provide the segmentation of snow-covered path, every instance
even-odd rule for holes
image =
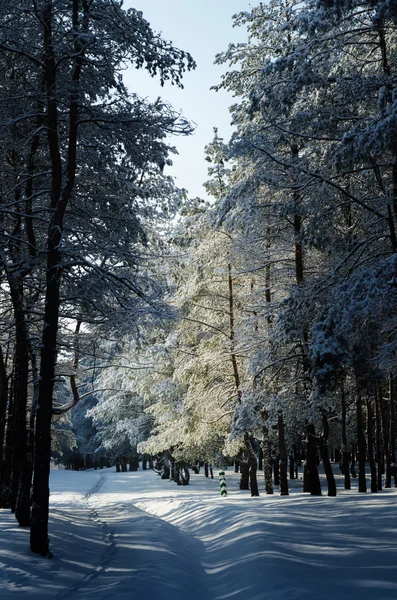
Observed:
[[[237,476],[229,471],[227,475],[229,491],[228,498],[220,498],[217,480],[206,480],[203,475],[192,475],[189,487],[179,487],[169,481],[162,481],[154,472],[118,473],[109,470],[88,472],[53,471],[51,476],[52,510],[50,529],[52,560],[42,559],[28,551],[28,531],[19,529],[9,511],[0,511],[0,598],[4,600],[24,598],[90,600],[133,598],[137,600],[270,600],[326,599],[394,600],[397,596],[397,490],[389,490],[376,495],[343,492],[336,498],[312,498],[296,490],[288,497],[264,496],[253,498],[237,489]]]

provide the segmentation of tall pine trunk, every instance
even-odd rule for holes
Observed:
[[[350,453],[348,449],[347,435],[346,422],[346,400],[344,387],[342,382],[341,393],[341,424],[342,458],[342,466],[344,478],[344,487],[347,491],[351,489],[350,469]]]
[[[58,131],[57,70],[53,44],[53,0],[44,0],[42,17],[44,52],[44,77],[47,105],[47,130],[48,144],[51,160],[51,186],[50,199],[51,217],[49,225],[47,241],[47,259],[44,322],[42,338],[39,390],[39,398],[36,419],[36,444],[34,468],[30,546],[32,551],[44,555],[52,555],[49,551],[48,525],[49,509],[49,483],[51,448],[51,423],[53,407],[53,394],[57,348],[60,293],[60,286],[62,271],[61,261],[62,257],[61,246],[65,211],[73,192],[76,172],[78,116],[81,71],[84,61],[84,37],[76,34],[79,30],[79,0],[72,0],[72,20],[75,33],[76,31],[74,64],[71,75],[71,90],[70,94],[68,142],[65,172],[65,185],[61,186],[63,173]]]
[[[0,345],[0,477],[1,475],[1,465],[3,461],[4,456],[3,456],[5,436],[6,426],[6,416],[8,397],[8,383],[6,369],[3,352]]]
[[[389,444],[389,423],[385,403],[383,398],[382,389],[381,385],[377,385],[377,395],[376,395],[378,406],[379,412],[382,431],[383,448],[383,452],[385,463],[385,479],[384,488],[391,488],[391,456]]]
[[[321,486],[318,472],[317,457],[317,442],[315,432],[315,428],[313,424],[307,424],[307,436],[306,457],[304,475],[304,491],[308,492],[312,495],[321,495]]]
[[[29,364],[28,349],[29,345],[24,313],[23,298],[23,282],[9,278],[11,297],[14,311],[15,327],[15,339],[14,378],[13,382],[14,390],[14,417],[12,423],[14,429],[13,444],[11,490],[11,507],[20,526],[28,526],[30,522],[30,488],[31,484],[27,453],[27,411]]]
[[[328,445],[327,445],[329,434],[329,427],[327,418],[324,413],[322,416],[323,430],[323,435],[320,441],[320,453],[324,468],[327,480],[328,492],[328,496],[334,497],[337,494],[335,478],[332,469],[331,463],[329,458]]]
[[[289,495],[288,485],[287,470],[287,454],[285,442],[285,431],[283,415],[280,413],[278,420],[278,429],[279,451],[280,461],[279,465],[280,473],[280,495]]]
[[[362,398],[360,393],[356,393],[356,415],[357,437],[358,461],[358,491],[363,493],[367,492],[365,469],[366,448],[365,439],[363,420],[363,415]]]
[[[261,413],[263,425],[262,429],[263,433],[263,440],[262,444],[263,452],[264,472],[265,492],[267,494],[273,494],[272,471],[271,446],[269,436],[269,432],[268,427],[266,423],[268,416],[265,410]]]
[[[394,480],[394,487],[397,487],[397,481],[396,446],[396,426],[395,403],[394,376],[390,372],[389,379],[389,387],[390,419],[390,429],[389,434],[390,444],[391,462],[393,466]]]
[[[377,482],[377,476],[375,459],[374,454],[374,445],[373,441],[374,437],[373,433],[374,429],[373,424],[373,415],[372,404],[370,398],[367,398],[366,402],[367,408],[367,437],[368,459],[370,467],[370,472],[371,492],[374,493],[378,491]]]
[[[7,461],[9,458],[6,451],[7,450],[5,442],[6,440],[6,434],[8,395],[8,380],[6,370],[6,366],[2,349],[0,348],[0,445],[0,508],[9,508],[10,495],[7,491],[7,487],[6,483],[7,479],[9,485],[10,471],[7,474]]]

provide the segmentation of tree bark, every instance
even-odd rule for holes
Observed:
[[[8,397],[8,383],[4,358],[3,351],[0,345],[0,470],[4,457],[4,446],[6,426],[6,416]],[[1,477],[1,470],[0,475]]]
[[[321,488],[317,463],[317,442],[315,432],[315,428],[313,424],[307,424],[307,442],[306,455],[305,476],[304,491],[308,492],[312,495],[321,495]]]
[[[280,414],[278,420],[278,439],[279,443],[280,469],[280,495],[289,495],[288,485],[287,470],[287,454],[285,442],[285,432],[283,416],[284,415]]]
[[[389,444],[389,424],[382,392],[382,388],[379,384],[377,387],[377,399],[380,417],[382,431],[383,449],[383,453],[385,461],[385,479],[384,488],[391,488],[391,456]]]
[[[28,526],[30,522],[30,498],[31,474],[30,470],[27,443],[27,411],[28,389],[29,361],[28,351],[29,345],[24,313],[23,282],[9,278],[10,291],[13,305],[15,324],[15,364],[13,386],[14,384],[14,416],[12,425],[14,429],[14,437],[11,488],[11,507],[20,526]]]
[[[390,429],[389,433],[390,445],[391,462],[393,465],[394,483],[394,487],[397,487],[396,450],[396,426],[395,403],[394,376],[390,372],[389,379],[389,391],[390,413]]]
[[[263,429],[262,427],[263,435],[263,440],[262,444],[263,450],[264,471],[265,493],[268,495],[273,494],[272,471],[271,446],[269,436],[269,432],[266,423],[268,416],[266,411],[262,411],[261,417],[262,415]]]
[[[11,377],[11,382],[8,407],[8,413],[7,426],[5,436],[5,444],[4,449],[0,483],[0,508],[11,508],[11,486],[12,464],[12,459],[14,440],[14,428],[12,424],[14,417],[14,404],[12,379]]]
[[[367,410],[367,437],[368,459],[370,467],[370,471],[371,493],[375,493],[378,491],[377,484],[377,476],[375,460],[374,454],[373,433],[373,413],[372,406],[370,398],[367,398],[366,402]]]
[[[346,424],[346,400],[344,388],[342,383],[341,392],[341,424],[342,458],[342,463],[344,479],[344,489],[349,490],[351,489],[350,468],[350,453],[348,449],[347,435]]]
[[[242,490],[248,490],[249,488],[249,466],[248,461],[242,460],[240,462],[240,478],[239,489]]]
[[[262,471],[263,469],[263,450],[261,445],[260,444],[258,451],[258,470]]]
[[[11,474],[10,465],[10,450],[6,441],[7,423],[6,418],[7,414],[8,394],[8,382],[4,357],[1,347],[0,348],[0,443],[1,441],[0,450],[0,508],[10,508],[10,478]],[[9,408],[9,417],[12,411],[11,406]]]
[[[328,492],[328,496],[333,497],[337,496],[336,484],[329,456],[327,443],[329,435],[329,427],[327,418],[324,413],[322,416],[323,431],[323,435],[320,441],[320,452],[327,480]]]
[[[51,185],[50,198],[51,218],[48,231],[45,305],[42,338],[39,391],[39,400],[36,421],[36,447],[34,469],[30,547],[33,552],[50,556],[48,532],[49,502],[49,483],[51,448],[51,422],[53,407],[53,392],[57,351],[60,292],[60,284],[62,273],[61,261],[62,257],[61,246],[65,211],[73,192],[76,172],[78,116],[81,71],[84,61],[84,36],[75,35],[75,54],[71,77],[68,142],[65,175],[65,184],[62,188],[63,172],[58,133],[57,68],[53,44],[53,0],[44,0],[43,5],[42,21],[43,27],[43,46],[44,78],[47,106],[47,134],[51,163]],[[79,0],[72,0],[72,18],[74,31],[79,32]]]
[[[295,478],[295,463],[294,452],[292,449],[289,454],[289,476],[290,480],[296,479]]]
[[[366,448],[364,430],[363,424],[362,401],[361,394],[356,392],[356,422],[357,426],[358,458],[358,491],[363,493],[367,492],[366,478],[365,473],[365,460]]]

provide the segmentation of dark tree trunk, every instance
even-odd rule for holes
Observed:
[[[351,489],[350,469],[350,454],[348,450],[347,436],[346,427],[346,399],[343,385],[342,384],[341,395],[341,420],[342,454],[342,470],[344,477],[344,487],[347,491]]]
[[[382,389],[380,385],[377,388],[377,392],[376,396],[378,405],[381,423],[382,430],[383,448],[383,452],[384,458],[386,462],[385,469],[385,479],[384,488],[391,488],[391,456],[389,444],[389,423],[385,405],[382,393]]]
[[[322,417],[323,431],[323,435],[320,440],[320,452],[327,480],[328,492],[328,496],[335,497],[337,493],[335,480],[328,452],[328,448],[327,443],[329,435],[329,427],[327,418],[323,413]]]
[[[263,450],[261,445],[259,445],[258,454],[258,470],[262,471],[263,469]]]
[[[251,497],[255,497],[259,496],[259,492],[257,480],[257,462],[255,457],[250,457],[249,462],[249,477],[250,483]]]
[[[352,443],[351,461],[350,472],[352,477],[356,479],[357,475],[355,467],[356,463],[357,449],[355,445],[353,444]]]
[[[180,466],[180,480],[182,485],[184,486],[189,484],[190,479],[190,475],[189,470],[186,464],[183,461]],[[212,474],[212,467],[210,464],[210,470]],[[213,474],[212,477],[213,479]]]
[[[381,491],[383,486],[382,476],[383,472],[383,464],[382,441],[382,434],[381,419],[380,412],[379,403],[377,399],[377,389],[375,386],[374,393],[375,413],[376,435],[376,452],[377,474],[377,487],[378,491]]]
[[[278,434],[279,450],[280,462],[279,466],[280,472],[280,495],[289,495],[287,473],[287,454],[285,442],[285,433],[283,416],[284,415],[280,414],[278,420]]]
[[[274,485],[279,486],[280,484],[280,462],[279,455],[278,453],[274,453],[272,457],[272,461],[274,480]]]
[[[377,484],[377,476],[375,460],[374,456],[373,433],[373,413],[371,401],[368,397],[366,401],[367,409],[367,437],[368,459],[370,467],[371,483],[371,493],[374,493],[378,491]]]
[[[6,428],[6,416],[8,397],[8,385],[5,362],[1,346],[0,347],[0,477],[1,475],[1,465],[3,461],[4,457],[3,451],[4,449],[5,434]]]
[[[195,474],[199,474],[200,470],[200,463],[199,461],[195,461],[195,462],[192,468]]]
[[[357,430],[358,452],[358,491],[364,493],[367,491],[365,471],[365,459],[366,449],[363,422],[362,403],[361,394],[357,393],[356,396],[356,412]]]
[[[270,495],[273,494],[272,468],[271,459],[271,450],[269,442],[265,442],[264,455],[264,472],[265,490],[266,494]]]
[[[49,484],[51,449],[51,423],[53,408],[53,392],[57,354],[57,343],[59,312],[61,269],[61,246],[65,210],[72,195],[75,181],[77,149],[78,113],[80,90],[80,75],[84,60],[84,41],[79,35],[75,37],[75,58],[71,76],[73,84],[71,90],[69,109],[69,121],[65,184],[62,189],[63,169],[58,137],[57,68],[53,45],[53,0],[44,0],[42,13],[44,80],[47,104],[46,109],[48,146],[51,162],[51,186],[50,197],[51,219],[48,229],[45,305],[42,337],[39,392],[39,399],[36,420],[36,442],[32,502],[32,515],[30,545],[32,552],[50,556],[48,532],[49,502]],[[73,28],[78,32],[79,0],[73,0],[72,6]]]
[[[248,490],[249,488],[249,466],[248,461],[242,460],[240,462],[240,485],[239,483],[240,490]]]
[[[181,465],[179,462],[175,462],[174,469],[174,475],[173,479],[177,484],[178,485],[183,485],[183,483],[181,475]]]
[[[134,472],[138,471],[139,467],[139,458],[136,454],[132,456],[129,461],[129,470],[133,472]]]
[[[8,397],[8,381],[6,373],[6,368],[3,354],[0,347],[0,440],[1,444],[0,449],[0,508],[10,508],[11,498],[10,480],[11,476],[11,448],[9,444],[6,423]],[[9,411],[9,420],[12,413],[12,407],[10,402]]]
[[[295,468],[294,451],[291,450],[289,454],[289,476],[290,480],[296,479],[295,478]]]
[[[313,424],[307,424],[307,440],[306,455],[305,474],[306,481],[304,484],[304,491],[308,492],[312,495],[321,495],[321,488],[318,470],[317,443],[315,432],[315,428]]]
[[[27,411],[28,389],[29,361],[28,349],[29,345],[24,313],[23,282],[8,275],[8,280],[14,313],[15,335],[13,393],[14,401],[13,419],[10,423],[13,429],[11,492],[11,508],[14,512],[20,526],[28,526],[30,522],[30,497],[31,475],[28,452],[27,435]]]
[[[256,455],[253,449],[251,440],[248,434],[246,432],[244,439],[247,455],[248,467],[249,485],[251,492],[251,497],[259,496],[259,492],[257,480],[257,460]]]
[[[390,429],[389,434],[390,444],[391,462],[393,466],[394,487],[397,487],[396,448],[396,425],[395,402],[394,377],[392,373],[389,376],[389,391],[390,413]]]
[[[262,427],[263,435],[263,440],[262,444],[263,450],[264,472],[265,492],[267,494],[273,494],[272,471],[271,444],[270,445],[268,426],[267,428],[266,422],[268,417],[265,411],[263,411],[262,414],[263,429]]]
[[[303,492],[308,493],[310,492],[309,471],[307,461],[305,458],[303,466]]]

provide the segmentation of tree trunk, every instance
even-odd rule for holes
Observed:
[[[252,445],[251,440],[246,432],[244,440],[248,458],[248,465],[249,485],[251,492],[251,497],[259,496],[259,491],[257,481],[257,459],[254,451]]]
[[[357,477],[356,468],[355,470],[357,453],[357,448],[355,444],[352,444],[351,461],[350,472],[352,477],[355,478]]]
[[[274,453],[272,457],[272,461],[274,478],[274,483],[275,487],[280,485],[280,464],[279,455],[278,453]]]
[[[389,444],[389,424],[386,412],[386,409],[383,397],[382,390],[380,384],[377,388],[377,398],[378,404],[381,423],[383,444],[383,454],[386,462],[385,469],[385,479],[384,488],[391,488],[391,456]]]
[[[264,473],[265,491],[266,494],[273,494],[272,471],[271,448],[269,437],[269,432],[266,423],[268,417],[267,413],[263,410],[262,415],[263,429],[262,427],[263,435],[263,440],[262,444],[263,448]]]
[[[348,448],[346,426],[346,399],[343,385],[342,383],[341,394],[341,419],[342,455],[342,466],[344,478],[344,489],[349,490],[351,489],[350,468],[350,454]]]
[[[374,454],[373,435],[373,412],[370,398],[367,398],[366,402],[367,410],[367,437],[368,459],[370,467],[371,483],[371,493],[375,493],[378,491],[377,484],[377,476],[375,460]]]
[[[280,414],[278,420],[278,437],[279,445],[280,467],[280,495],[289,495],[288,487],[287,470],[287,455],[285,441],[285,433],[283,416],[284,415]]]
[[[3,461],[1,467],[0,492],[0,508],[11,508],[11,486],[12,464],[13,444],[14,428],[12,424],[14,417],[13,384],[10,387],[10,392],[8,408],[8,415],[5,439],[5,445],[3,455]]]
[[[357,430],[358,452],[358,491],[364,493],[367,491],[365,471],[365,457],[366,449],[363,422],[362,403],[361,394],[357,392],[356,397],[356,416]]]
[[[377,473],[377,487],[378,491],[381,491],[383,486],[382,476],[383,472],[383,464],[382,441],[382,434],[381,419],[379,403],[377,397],[377,388],[375,385],[374,394],[375,413],[376,435],[376,451]]]
[[[263,469],[263,450],[261,445],[259,445],[258,454],[258,470],[262,471]]]
[[[51,218],[48,229],[46,283],[44,322],[42,336],[39,393],[39,400],[36,421],[36,444],[33,485],[30,545],[32,551],[50,557],[48,531],[49,503],[49,483],[51,448],[51,423],[53,407],[53,392],[57,354],[57,341],[59,313],[62,247],[63,226],[65,211],[73,192],[76,172],[78,117],[80,94],[80,75],[84,60],[84,42],[81,36],[75,35],[75,56],[71,77],[72,83],[70,97],[67,157],[65,171],[65,184],[62,188],[63,172],[58,133],[57,68],[53,45],[53,0],[44,0],[42,14],[44,79],[47,107],[47,131],[48,145],[51,162],[51,185],[50,198]],[[79,0],[72,0],[72,17],[74,30],[78,32]]]
[[[249,488],[249,466],[248,461],[242,460],[240,462],[240,480],[239,489],[242,490],[248,490]]]
[[[11,476],[11,457],[12,453],[11,444],[6,418],[7,414],[8,392],[8,381],[6,371],[6,367],[3,354],[0,347],[0,435],[1,439],[0,454],[0,508],[10,508],[11,502],[11,490],[10,486]],[[8,424],[12,418],[13,408],[12,397],[8,407]]]
[[[324,413],[322,416],[323,430],[323,435],[320,441],[320,452],[327,480],[328,492],[328,496],[333,497],[337,496],[336,484],[328,452],[328,448],[327,443],[329,435],[329,427],[327,418]]]
[[[11,487],[11,508],[14,512],[20,526],[28,526],[30,522],[30,488],[31,482],[29,478],[30,473],[27,452],[27,410],[28,388],[29,362],[28,349],[29,345],[24,313],[23,282],[8,275],[8,280],[13,308],[15,327],[14,374],[13,382],[14,404],[13,418],[11,424],[13,428],[12,468]]]
[[[396,425],[395,404],[394,377],[392,373],[389,376],[389,391],[390,413],[390,429],[389,434],[390,444],[391,462],[393,466],[394,486],[397,487],[396,450]]]
[[[315,428],[313,424],[307,424],[307,439],[306,458],[305,473],[306,481],[304,485],[304,491],[308,492],[312,495],[321,495],[321,486],[318,472],[317,453],[317,443],[315,433]]]
[[[5,362],[1,346],[0,347],[0,470],[4,457],[4,446],[6,426],[6,416],[8,397],[8,385]],[[1,475],[1,469],[0,471],[0,477]]]
[[[295,465],[294,452],[292,449],[289,454],[289,476],[290,480],[296,479],[295,478]]]

